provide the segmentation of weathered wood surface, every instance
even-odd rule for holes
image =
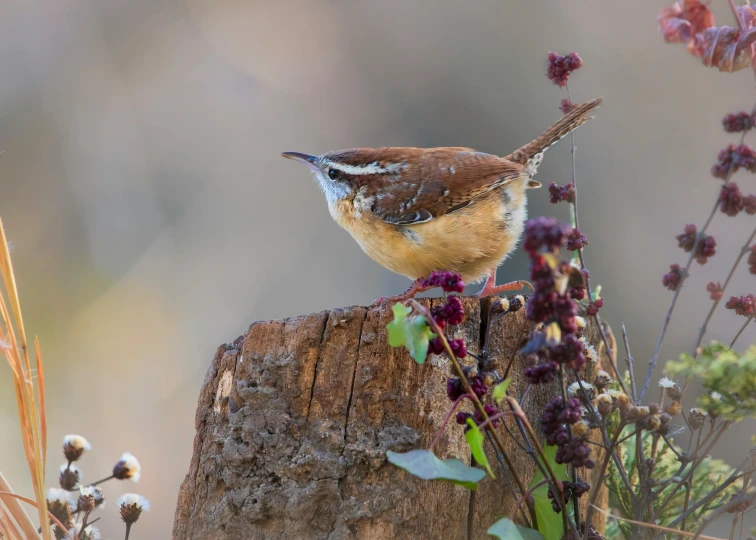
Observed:
[[[515,500],[502,473],[482,481],[471,504],[471,492],[451,484],[419,480],[386,462],[386,450],[402,451],[429,446],[450,407],[444,388],[451,369],[445,356],[431,356],[424,365],[416,365],[404,350],[388,347],[385,326],[391,319],[391,310],[350,307],[290,319],[253,323],[244,335],[218,349],[202,388],[196,415],[196,433],[190,470],[180,489],[174,525],[174,538],[263,539],[468,539],[468,524],[472,527],[472,539],[487,538],[486,530],[498,517],[508,514]],[[488,348],[492,364],[501,375],[514,356],[510,375],[515,396],[524,392],[524,358],[513,355],[531,327],[522,310],[492,319]],[[478,352],[482,335],[481,306],[476,298],[464,299],[467,316],[456,337],[465,337],[469,350]],[[458,457],[469,464],[470,458],[461,427],[452,420],[434,451],[441,457]],[[532,461],[508,436],[504,436],[514,466],[526,485],[535,473]],[[532,388],[524,407],[536,428],[538,413],[556,390],[547,385]],[[590,328],[587,337],[599,348],[598,332]],[[488,458],[496,465],[496,455],[491,451]]]

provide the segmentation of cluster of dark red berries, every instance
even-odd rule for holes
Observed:
[[[745,208],[745,200],[736,182],[728,182],[723,185],[720,192],[719,201],[720,212],[732,217],[736,216],[741,211]]]
[[[685,226],[683,233],[676,236],[679,245],[685,252],[691,252],[695,247],[695,258],[698,263],[704,265],[716,252],[716,241],[713,236],[704,235],[697,244],[698,235],[696,226],[692,223]]]
[[[683,279],[685,273],[679,264],[671,264],[670,267],[670,272],[669,272],[663,276],[662,282],[665,287],[673,291],[676,291]]]
[[[738,145],[730,144],[725,149],[721,150],[718,156],[718,160],[712,167],[711,172],[714,177],[726,180],[741,168],[745,169],[751,172],[756,172],[756,152],[749,146],[745,144]]]
[[[747,263],[749,266],[749,270],[751,274],[756,274],[756,243],[751,248]]]
[[[553,182],[549,187],[550,202],[553,204],[557,204],[558,202],[563,201],[571,203],[575,203],[575,188],[573,183],[569,183],[563,186],[561,186]]]
[[[442,288],[447,293],[452,292],[461,293],[464,291],[465,285],[460,275],[449,271],[435,271],[427,278],[423,280],[422,285],[429,288],[438,287]]]
[[[464,307],[459,297],[455,295],[447,295],[444,305],[432,307],[431,314],[435,322],[442,330],[448,325],[459,325],[464,319]],[[445,272],[434,272],[422,282],[424,286],[431,287],[440,287],[447,293],[462,293],[466,285],[457,273],[443,271]],[[468,355],[464,339],[449,339],[448,343],[453,353],[461,359]],[[429,343],[429,352],[436,354],[442,354],[444,350],[443,344],[440,338],[436,337]]]
[[[573,110],[576,106],[576,105],[571,102],[568,98],[565,98],[561,100],[560,107],[559,107],[563,114],[567,114]]]
[[[549,52],[548,59],[547,76],[553,83],[561,87],[566,85],[571,73],[578,69],[583,65],[583,61],[576,52],[572,52],[564,56],[554,52]]]
[[[576,424],[581,421],[581,404],[579,398],[570,398],[565,402],[561,396],[557,396],[545,407],[540,420],[540,425],[546,436],[547,445],[557,445],[556,463],[569,463],[576,467],[582,467],[593,468],[594,463],[590,458],[591,450],[583,439],[576,437],[570,437],[569,426]]]
[[[540,425],[546,436],[547,445],[562,445],[568,443],[569,437],[567,425],[573,425],[581,420],[581,404],[579,398],[570,398],[565,402],[562,396],[555,396],[544,408],[540,421]]]
[[[477,425],[479,425],[484,422],[483,416],[477,409],[474,413],[462,412],[457,413],[455,420],[458,425],[467,425],[467,419],[472,418]],[[489,418],[496,415],[499,412],[495,405],[491,404],[485,404],[484,409],[486,414]],[[498,419],[490,422],[493,427],[497,427],[499,423]]]
[[[735,311],[737,315],[748,317],[752,317],[756,316],[756,296],[752,294],[749,294],[738,297],[732,296],[727,302],[725,307]]]
[[[577,308],[572,296],[582,296],[580,290],[571,290],[566,294],[561,294],[557,291],[554,271],[544,257],[544,253],[554,253],[568,240],[569,231],[555,218],[540,217],[528,221],[525,228],[525,239],[524,246],[531,258],[530,277],[535,290],[527,305],[527,317],[537,323],[557,322],[561,331],[561,343],[551,344],[540,352],[544,359],[542,364],[526,368],[525,376],[530,383],[536,384],[550,381],[555,378],[559,364],[564,364],[568,367],[578,369],[587,361],[583,353],[583,346],[577,337]],[[564,263],[559,265],[559,270],[566,274],[569,270],[568,265]],[[575,229],[579,240],[582,235]]]
[[[591,485],[581,480],[574,483],[569,481],[562,481],[562,491],[565,502],[571,500],[573,496],[573,494],[579,498],[590,490],[590,486]],[[548,490],[548,496],[552,503],[553,510],[557,513],[561,513],[561,508],[558,501],[554,495],[550,487]]]
[[[730,133],[747,131],[754,127],[756,122],[756,118],[753,114],[743,111],[743,112],[727,114],[722,120],[723,126],[725,131]]]
[[[603,299],[598,299],[593,302],[590,302],[587,306],[586,310],[586,314],[591,317],[596,316],[601,308],[603,307],[604,303]]]
[[[706,289],[709,293],[710,299],[714,300],[718,300],[722,298],[723,294],[723,290],[720,282],[712,282],[707,283]]]
[[[464,386],[459,378],[456,377],[447,379],[447,396],[451,401],[455,401],[461,397],[465,392]],[[485,383],[482,374],[478,374],[469,378],[469,383],[471,388],[478,398],[481,398],[487,394],[488,390],[488,386]]]
[[[588,245],[588,240],[587,236],[581,233],[578,228],[573,228],[567,236],[566,247],[569,251],[577,251]]]

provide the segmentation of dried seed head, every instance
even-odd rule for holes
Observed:
[[[520,295],[516,295],[509,300],[509,311],[512,312],[518,311],[520,309],[525,305],[525,301],[524,296]]]
[[[591,401],[595,398],[596,394],[596,390],[592,384],[585,381],[576,381],[567,388],[567,392],[569,397],[578,397],[586,400]],[[580,388],[582,383],[582,389]]]
[[[81,474],[80,470],[73,464],[62,464],[60,467],[59,483],[62,488],[69,491],[75,490],[79,485]]]
[[[665,408],[665,412],[671,416],[675,416],[681,412],[681,403],[678,401],[671,401]]]
[[[637,409],[637,413],[639,418],[646,418],[650,413],[649,407],[647,406],[638,406]]]
[[[605,371],[599,370],[594,380],[595,387],[599,389],[603,389],[607,387],[613,380],[611,376]]]
[[[626,418],[629,421],[636,421],[641,418],[640,413],[639,415],[638,407],[632,405],[628,407],[627,408],[625,412]]]
[[[584,421],[582,420],[577,423],[571,426],[571,432],[574,437],[582,438],[587,434],[589,430],[589,425]]]
[[[83,531],[79,532],[79,537],[78,535],[79,540],[100,540],[101,536],[100,532],[96,527],[92,526],[87,526]],[[76,538],[75,537],[72,533],[72,537]]]
[[[661,435],[667,435],[670,430],[671,416],[666,413],[662,413],[659,415],[660,425],[657,429],[657,432]]]
[[[93,486],[92,486],[87,486],[83,487],[80,487],[80,494],[77,501],[77,510],[84,513],[91,512],[95,507],[95,499],[94,492],[99,489]]]
[[[117,501],[122,519],[127,524],[133,524],[138,520],[142,512],[146,512],[150,510],[150,502],[143,496],[131,493],[128,493],[121,496]]]
[[[52,488],[48,489],[46,498],[48,511],[55,517],[63,523],[65,524],[71,520],[71,512],[72,498],[70,493],[64,489],[58,488]]]
[[[575,322],[577,326],[578,331],[577,329],[576,335],[581,338],[586,327],[586,319],[580,316],[576,316],[575,318]]]
[[[652,431],[656,431],[660,427],[661,423],[660,418],[658,414],[652,414],[647,417],[645,422],[645,426],[648,430]]]
[[[72,434],[70,435],[66,435],[63,440],[63,452],[66,458],[70,462],[74,462],[81,458],[84,452],[91,450],[91,445],[84,437]]]
[[[113,477],[120,480],[126,479],[130,479],[135,483],[139,481],[141,474],[141,467],[139,461],[130,453],[124,452],[119,460],[114,467],[113,472]]]
[[[507,312],[510,308],[510,300],[506,297],[498,297],[493,300],[490,308],[492,313],[502,313]]]
[[[672,380],[664,376],[659,382],[659,387],[664,388],[667,396],[671,399],[675,401],[679,401],[682,397],[682,391],[678,384]]]
[[[703,409],[697,408],[691,408],[688,419],[691,430],[696,430],[700,429],[703,425],[706,418],[707,414]]]
[[[619,391],[615,391],[617,396],[612,396],[615,398],[617,407],[621,410],[626,410],[630,405],[630,400],[628,396],[623,392]],[[610,390],[610,396],[612,393]]]
[[[613,406],[612,398],[607,394],[599,394],[597,397],[597,408],[599,412],[602,416],[606,416],[612,412]]]
[[[598,359],[598,354],[594,346],[591,344],[583,337],[579,338],[583,346],[583,354],[585,358],[592,362],[597,363],[599,358]]]

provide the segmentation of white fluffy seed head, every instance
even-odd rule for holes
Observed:
[[[129,506],[134,505],[142,511],[146,512],[150,510],[150,502],[143,496],[137,494],[131,493],[127,493],[122,495],[118,498],[117,503],[119,507],[125,506]]]
[[[75,449],[80,450],[87,451],[91,450],[91,445],[83,436],[72,434],[64,436],[63,443],[64,446],[69,446]]]
[[[113,476],[118,479],[126,479],[130,478],[135,483],[139,481],[141,474],[141,465],[135,456],[128,452],[124,452],[115,466],[113,470]]]
[[[672,380],[667,377],[664,377],[659,380],[658,386],[662,388],[672,388],[676,386],[676,383]]]
[[[48,504],[53,503],[57,503],[61,505],[68,504],[73,504],[71,493],[63,489],[54,487],[48,489],[46,499]]]

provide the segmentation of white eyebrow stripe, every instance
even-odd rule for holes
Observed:
[[[346,174],[355,175],[367,175],[393,173],[398,171],[405,167],[406,163],[393,163],[383,167],[379,166],[378,162],[374,160],[374,162],[364,165],[357,166],[334,162],[327,163],[329,167],[336,169]]]

